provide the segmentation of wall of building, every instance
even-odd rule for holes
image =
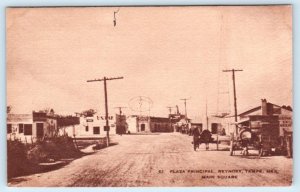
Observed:
[[[136,131],[141,132],[151,132],[150,126],[150,122],[149,117],[139,117],[137,118],[138,122],[138,130]]]
[[[129,116],[126,120],[126,121],[128,125],[128,132],[131,133],[137,133],[138,131],[137,117],[135,117]]]
[[[28,114],[27,116],[23,115],[19,116],[15,114],[12,114],[10,118],[7,119],[7,125],[11,125],[11,129],[12,131],[11,133],[7,133],[7,139],[11,139],[12,140],[17,139],[23,142],[28,143],[34,142],[39,138],[49,137],[53,137],[54,136],[56,131],[57,131],[57,121],[54,119],[50,119],[48,118],[44,120],[46,121],[33,121],[32,115]],[[42,135],[39,137],[37,134],[37,125],[38,123],[42,124],[43,128]],[[27,125],[31,126],[31,134],[26,134],[26,130]]]
[[[152,122],[151,120],[150,124],[150,128],[151,132],[172,132],[174,131],[173,128],[169,122]]]
[[[81,121],[79,125],[70,126],[62,128],[61,129],[60,134],[66,134],[69,136],[73,137],[74,135],[79,138],[82,137],[106,137],[106,132],[104,129],[105,124],[106,126],[106,121],[104,117],[105,116],[95,115],[91,117],[80,117],[79,121]],[[115,119],[112,115],[110,118],[109,116],[109,120],[110,132],[109,130],[110,135],[115,135],[116,133]]]
[[[7,122],[8,125],[9,123],[12,127],[12,131],[11,133],[7,133],[7,139],[10,140],[15,140],[17,139],[25,143],[35,142],[36,140],[36,124],[31,122],[24,122],[20,121],[22,122]],[[20,132],[19,124],[26,125],[31,125],[32,127],[32,134],[28,135],[25,135],[24,132],[24,126],[22,132]]]
[[[128,125],[128,130],[130,133],[145,132],[150,132],[150,124],[149,117],[145,116],[129,116],[126,120],[126,121]]]
[[[234,117],[221,117],[209,116],[206,120],[206,117],[204,116],[200,119],[202,119],[200,123],[202,124],[203,130],[207,129],[211,132],[215,133],[213,129],[214,126],[218,127],[217,128],[216,132],[220,134],[223,133],[223,128],[224,130],[226,135],[230,135],[230,133],[234,133],[235,131]]]

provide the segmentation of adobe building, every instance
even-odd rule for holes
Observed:
[[[208,119],[208,128],[211,132],[213,134],[226,135],[230,135],[230,133],[234,133],[235,131],[234,117],[229,115],[225,115],[227,116],[210,116]]]
[[[57,121],[54,115],[55,114],[43,112],[33,112],[30,114],[7,114],[7,138],[8,140],[12,140],[17,139],[25,143],[34,142],[39,139],[41,139],[46,138],[44,137],[50,138],[56,135],[58,130],[57,125]]]
[[[225,135],[230,135],[230,133],[234,133],[235,130],[234,117],[229,115],[225,115],[221,116],[217,115],[211,115],[209,116],[201,116],[197,122],[198,122],[198,126],[202,127],[201,131],[205,130],[205,129],[209,130],[212,134]],[[191,126],[196,121],[192,119],[192,123]]]
[[[174,128],[173,126],[170,118],[160,117],[150,117],[150,128],[151,132],[174,132]]]
[[[131,133],[150,132],[173,132],[174,130],[174,126],[173,126],[170,118],[162,117],[141,116],[137,115],[132,115],[128,117],[127,118],[126,122],[127,120],[128,128],[127,133]]]
[[[82,138],[102,138],[106,137],[106,132],[105,128],[106,124],[105,115],[95,114],[90,116],[79,115],[79,124],[65,127],[61,128],[61,133],[59,134],[67,135],[71,137]],[[114,116],[109,116],[108,118],[110,129],[109,133],[111,134],[115,134],[116,133],[116,129],[115,120]]]
[[[198,116],[193,118],[190,120],[190,127],[192,130],[196,128],[198,128],[200,131],[201,133],[204,129],[203,124],[202,122],[202,119]]]
[[[144,116],[132,115],[128,117],[127,118],[126,122],[127,120],[128,128],[127,133],[132,133],[147,132],[151,132],[150,127],[150,118],[148,116]]]

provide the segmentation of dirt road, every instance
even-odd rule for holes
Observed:
[[[103,149],[91,155],[85,156],[72,162],[63,168],[54,171],[17,178],[13,179],[9,184],[9,186],[79,186],[83,187],[88,186],[92,187],[97,186],[116,186],[120,187],[131,186],[246,186],[285,186],[291,184],[292,166],[292,160],[281,156],[266,157],[260,158],[256,156],[243,157],[239,155],[235,156],[229,156],[229,151],[216,151],[216,145],[212,144],[209,151],[205,151],[204,145],[200,147],[199,151],[194,152],[191,143],[192,137],[178,133],[165,133],[156,135],[131,135],[115,136],[114,140],[118,142],[118,145]]]

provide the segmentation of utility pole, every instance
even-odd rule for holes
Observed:
[[[184,130],[187,134],[188,132],[189,122],[187,116],[187,110],[186,105],[186,101],[190,99],[191,98],[184,98],[179,100],[183,100],[184,101],[185,111],[185,117],[186,125],[184,126]]]
[[[237,102],[236,93],[235,78],[235,72],[244,71],[240,69],[232,69],[230,70],[223,70],[223,72],[231,72],[232,74],[233,86],[234,98],[234,102],[235,118],[235,123],[238,123],[237,122]],[[238,125],[236,124],[236,136],[238,133]]]
[[[107,148],[109,145],[109,128],[110,130],[109,126],[108,113],[108,109],[107,92],[107,82],[105,81],[112,80],[123,79],[123,77],[115,77],[109,78],[105,77],[101,79],[87,80],[87,82],[91,82],[102,81],[104,82],[104,88],[105,104],[105,114],[106,126],[104,127],[104,131],[108,132],[107,133]]]
[[[173,108],[175,107],[168,106],[167,107],[169,110],[169,125],[171,129],[172,127],[172,120],[171,116],[172,112],[172,108]],[[174,131],[174,130],[173,129],[173,131]]]
[[[126,107],[114,107],[118,109],[119,109],[119,115],[122,115],[122,109],[124,108],[128,108]]]
[[[167,107],[169,110],[169,114],[172,114],[172,108],[173,108],[175,107],[168,106]]]
[[[119,118],[117,114],[116,116],[116,133],[121,135],[126,133],[126,127],[125,129],[123,122],[124,124],[122,116],[122,108],[128,108],[126,107],[114,107],[118,109],[119,109]],[[125,119],[125,124],[126,122],[126,117]]]
[[[187,114],[186,101],[191,99],[189,98],[185,98],[181,99],[179,99],[184,101],[185,111],[185,117],[187,120]]]
[[[176,114],[179,115],[180,114],[178,105],[176,105]]]

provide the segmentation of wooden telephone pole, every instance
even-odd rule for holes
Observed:
[[[116,107],[114,108],[119,109],[119,118],[117,114],[116,116],[116,133],[122,136],[122,134],[125,134],[126,132],[126,127],[124,127],[122,115],[123,114],[122,110],[123,108],[127,108],[128,107],[124,107],[118,106],[120,107]],[[126,116],[125,118],[125,124],[126,122]]]
[[[123,112],[122,111],[123,108],[128,108],[126,107],[114,107],[118,109],[119,109],[119,115],[122,115]]]
[[[87,80],[87,82],[91,82],[102,81],[104,82],[104,88],[105,104],[105,114],[106,126],[104,127],[104,131],[108,132],[107,133],[107,148],[109,145],[109,129],[110,129],[109,125],[108,116],[108,109],[107,92],[107,85],[106,81],[111,80],[123,79],[123,77],[115,77],[109,78],[105,77],[102,79],[97,79],[91,80]]]
[[[172,114],[172,109],[175,107],[168,106],[167,107],[169,110],[169,114]]]
[[[223,70],[223,72],[232,72],[233,87],[234,97],[234,102],[235,118],[235,123],[238,123],[237,122],[237,103],[236,92],[235,77],[235,72],[244,71],[240,69],[232,69],[230,70]],[[236,136],[238,133],[238,125],[236,124]]]
[[[185,111],[185,117],[187,120],[187,114],[186,101],[191,99],[189,98],[185,98],[181,99],[179,99],[184,101]]]

